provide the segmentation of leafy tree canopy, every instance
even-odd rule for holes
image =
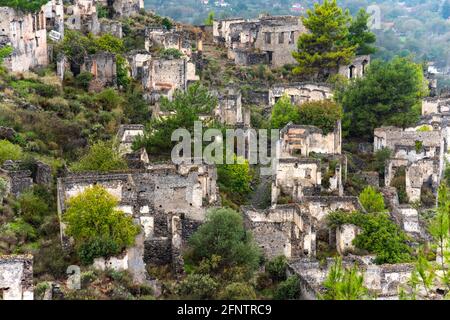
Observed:
[[[258,266],[260,257],[260,253],[253,240],[250,233],[245,230],[242,216],[237,212],[231,209],[220,208],[211,210],[207,215],[206,222],[202,225],[198,229],[189,240],[189,250],[185,258],[188,263],[199,265],[203,260],[213,260],[215,256],[220,258],[217,263],[216,270],[223,270],[227,268],[240,267],[253,272]]]
[[[363,9],[361,9],[354,18],[353,18],[349,28],[349,37],[348,39],[351,44],[357,46],[356,55],[365,55],[372,54],[376,52],[376,47],[372,46],[376,41],[376,35],[369,30],[368,23],[370,15]]]
[[[350,43],[349,38],[349,26],[351,22],[351,17],[349,12],[344,10],[338,6],[336,0],[324,0],[323,4],[315,3],[313,10],[309,9],[307,12],[307,16],[302,19],[304,26],[310,31],[301,35],[298,40],[298,46],[297,51],[293,52],[293,56],[297,61],[298,65],[294,68],[293,72],[297,74],[322,78],[331,72],[336,71],[340,65],[347,65],[355,55],[358,45]]]
[[[83,262],[87,263],[91,263],[93,258],[112,255],[120,253],[124,248],[133,244],[136,236],[139,232],[139,227],[134,224],[132,218],[121,211],[116,209],[118,202],[106,189],[101,186],[97,185],[87,189],[80,194],[70,199],[67,204],[68,208],[63,216],[63,220],[67,227],[65,231],[68,236],[73,237],[78,252]]]
[[[327,100],[306,102],[298,106],[292,104],[288,96],[284,96],[279,99],[272,109],[272,115],[271,120],[272,128],[280,129],[290,122],[300,125],[309,125],[316,126],[321,129],[322,129],[324,134],[327,134],[334,131],[337,121],[341,119],[343,115],[342,109],[339,105],[332,101]]]
[[[366,250],[371,253],[376,254],[376,263],[381,264],[386,263],[393,264],[411,261],[411,248],[407,245],[408,238],[406,234],[390,219],[388,214],[382,213],[372,213],[366,214],[359,212],[348,213],[346,212],[333,212],[328,217],[328,222],[330,227],[336,227],[345,224],[352,224],[362,228],[362,233],[356,236],[353,243],[358,248],[362,250]]]
[[[82,157],[78,162],[72,165],[71,169],[74,171],[93,171],[106,172],[125,169],[127,168],[127,164],[121,157],[116,149],[111,142],[107,142],[99,141],[92,145],[89,150],[87,154]]]
[[[28,12],[36,12],[40,10],[42,6],[46,4],[49,0],[0,0],[0,7],[3,6],[14,8],[14,9],[23,11]]]
[[[338,89],[335,96],[338,102],[343,106],[345,114],[343,124],[344,130],[349,136],[371,138],[375,128],[385,125],[392,125],[402,127],[406,127],[417,122],[420,116],[421,100],[427,93],[426,83],[421,65],[415,63],[408,58],[396,57],[390,61],[386,62],[377,60],[372,62],[364,77],[356,79],[345,86]]]
[[[379,192],[373,187],[369,186],[363,190],[359,196],[359,201],[360,199],[361,204],[368,213],[375,213],[384,212],[385,210],[385,205],[383,195]]]

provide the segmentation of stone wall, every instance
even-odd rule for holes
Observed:
[[[144,125],[132,124],[128,125],[120,125],[117,135],[117,140],[119,144],[119,153],[123,155],[124,154],[133,153],[132,146],[134,139],[138,136],[144,136]]]
[[[242,106],[242,95],[239,89],[230,87],[218,94],[218,105],[214,112],[216,116],[221,123],[232,126],[250,127],[250,110]]]
[[[398,295],[399,289],[402,285],[406,285],[410,278],[414,265],[410,264],[380,265],[374,265],[372,256],[351,256],[343,257],[343,266],[349,268],[357,264],[364,277],[364,285],[368,288],[370,293],[375,294],[378,300],[399,299]],[[331,257],[327,259],[325,265],[314,259],[302,258],[289,263],[289,273],[298,275],[300,278],[300,286],[302,299],[307,300],[314,300],[318,299],[320,294],[323,294],[325,289],[322,285],[326,279],[331,267],[335,263]]]
[[[4,65],[10,72],[24,72],[39,66],[46,66],[48,63],[47,40],[46,17],[42,9],[35,14],[18,12],[11,8],[7,7],[0,7],[0,47],[6,45],[10,45],[14,50],[12,54],[4,59]]]
[[[162,28],[147,28],[145,32],[145,49],[149,52],[151,48],[160,47],[166,49],[177,49],[185,55],[189,57],[192,55],[192,44],[186,32],[183,31],[171,30],[170,31]]]
[[[91,73],[94,77],[90,85],[90,90],[98,91],[105,87],[110,86],[117,86],[117,74],[116,57],[113,53],[102,52],[101,53],[93,54],[85,57],[83,65],[81,67],[81,71],[87,71]]]
[[[364,76],[371,61],[371,59],[370,55],[364,55],[362,56],[358,56],[352,61],[350,65],[346,66],[341,66],[339,69],[339,74],[349,79],[351,79],[360,78]]]
[[[272,107],[282,96],[286,95],[290,97],[293,104],[300,105],[305,102],[314,101],[318,101],[332,99],[333,95],[332,90],[330,86],[326,84],[314,83],[289,83],[291,84],[277,85],[269,89],[269,102]]]
[[[0,256],[0,300],[33,300],[34,295],[33,290],[33,257],[30,255],[14,255],[10,256]]]
[[[73,5],[66,7],[66,24],[67,28],[74,30],[78,30],[84,33],[91,33],[95,35],[99,34],[100,30],[100,24],[97,11],[96,4],[95,0],[74,0]]]

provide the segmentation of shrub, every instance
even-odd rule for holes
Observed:
[[[182,281],[180,283],[177,289],[177,293],[182,296],[186,298],[199,300],[210,299],[214,299],[217,289],[219,288],[219,284],[209,275],[194,274],[190,274]]]
[[[351,268],[343,268],[341,258],[337,258],[330,270],[326,280],[323,285],[326,289],[326,293],[321,298],[325,300],[357,300],[366,299],[368,296],[368,291],[364,284],[364,280],[356,265]]]
[[[97,185],[87,189],[82,193],[72,198],[68,202],[68,208],[62,219],[67,224],[66,234],[74,239],[76,248],[79,255],[83,258],[83,262],[87,262],[97,257],[106,256],[120,253],[125,247],[133,244],[136,236],[139,232],[139,227],[134,224],[131,216],[126,216],[124,212],[117,210],[118,201],[101,186]]]
[[[296,119],[295,123],[301,125],[312,125],[322,129],[323,133],[327,134],[334,131],[337,121],[341,119],[343,115],[343,111],[341,106],[332,101],[326,100],[321,101],[316,101],[306,102],[302,104],[297,108],[299,108],[298,119]]]
[[[91,72],[85,71],[83,71],[77,75],[75,79],[75,82],[76,86],[85,90],[88,90],[90,83],[93,79],[94,77]]]
[[[169,49],[165,49],[161,50],[160,55],[161,58],[170,59],[180,59],[183,55],[183,53],[177,49],[173,48],[167,48]]]
[[[279,300],[290,300],[299,299],[300,297],[300,280],[299,278],[296,274],[295,276],[291,276],[284,281],[279,284],[276,290],[274,295],[274,299]]]
[[[95,96],[96,101],[98,101],[102,107],[103,110],[110,111],[117,108],[122,103],[122,99],[118,93],[117,91],[112,88],[106,88]]]
[[[260,252],[253,241],[249,232],[245,230],[242,216],[237,212],[230,209],[221,208],[211,210],[207,215],[206,222],[198,228],[198,230],[193,234],[189,240],[189,251],[186,257],[186,262],[195,265],[200,264],[204,259],[211,260],[214,256],[222,258],[217,263],[217,269],[220,271],[230,267],[242,267],[251,271],[256,270],[259,264]]]
[[[371,186],[368,186],[363,190],[359,196],[359,199],[363,208],[369,213],[385,212],[385,205],[383,195],[379,192],[377,192],[375,188]]]
[[[409,239],[405,233],[391,220],[388,214],[384,213],[374,213],[364,214],[360,212],[346,213],[348,212],[331,212],[328,217],[328,225],[332,228],[345,224],[352,224],[361,228],[362,232],[354,239],[353,244],[358,248],[367,251],[376,255],[375,262],[379,264],[388,263],[392,264],[396,263],[409,262],[411,259],[411,249],[407,242]]]
[[[82,157],[78,162],[72,165],[71,169],[76,172],[83,171],[95,171],[106,172],[125,169],[127,168],[126,162],[122,159],[117,150],[113,149],[112,143],[100,141],[92,145],[87,154]]]
[[[237,282],[239,283],[232,283],[226,286],[220,294],[219,297],[223,300],[255,300],[256,298],[256,294],[254,288],[250,285],[246,283],[241,283]]]
[[[275,281],[281,281],[286,280],[286,278],[287,260],[285,256],[279,256],[267,262],[265,267],[266,271],[270,274],[271,278]]]
[[[43,199],[33,193],[35,192],[31,190],[21,194],[18,200],[20,207],[21,211],[20,213],[22,218],[28,223],[35,227],[39,227],[43,221],[44,217],[49,214],[49,208],[47,204]]]
[[[23,154],[22,149],[20,146],[13,144],[10,142],[6,140],[0,140],[0,165],[1,165],[7,160],[17,160],[21,159]]]

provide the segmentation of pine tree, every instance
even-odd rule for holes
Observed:
[[[376,43],[376,38],[375,34],[370,31],[368,26],[368,22],[370,15],[363,9],[361,9],[353,20],[349,28],[349,42],[353,45],[358,46],[357,51],[357,55],[366,55],[371,54],[376,52],[376,48],[370,45]]]
[[[337,5],[336,0],[329,1],[324,0],[323,4],[315,4],[313,10],[308,10],[307,16],[302,19],[304,25],[310,32],[300,35],[298,42],[298,50],[293,53],[293,57],[297,60],[298,64],[294,70],[294,74],[323,78],[329,74],[337,71],[339,66],[349,64],[356,53],[357,45],[349,43],[349,26],[351,22],[351,17],[348,10],[345,11]]]

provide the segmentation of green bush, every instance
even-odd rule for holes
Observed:
[[[29,12],[36,12],[40,10],[42,6],[48,2],[48,0],[0,0],[0,7],[3,6],[10,7],[19,10]]]
[[[82,72],[78,74],[75,78],[75,84],[76,86],[85,90],[88,90],[90,83],[93,79],[94,78],[93,74],[88,71],[82,71]]]
[[[126,247],[134,244],[135,237],[139,232],[139,227],[133,224],[132,217],[125,215],[125,213],[116,209],[118,201],[101,186],[97,185],[87,189],[82,193],[72,198],[68,202],[68,208],[63,217],[63,221],[66,225],[66,234],[74,239],[77,252],[84,262],[88,262],[97,257],[108,256],[119,253]]]
[[[22,149],[20,146],[13,144],[10,142],[6,140],[0,140],[0,165],[1,165],[7,160],[18,160],[22,158],[23,154]]]
[[[249,232],[245,230],[242,216],[237,212],[230,209],[220,208],[211,210],[207,215],[206,220],[191,237],[189,240],[189,250],[185,257],[185,261],[189,264],[194,265],[199,265],[204,259],[211,261],[214,257],[218,257],[216,264],[216,268],[219,272],[231,267],[241,267],[251,272],[257,269],[259,264],[260,253]]]
[[[112,144],[113,143],[100,141],[92,145],[87,154],[82,157],[78,162],[73,164],[71,168],[74,172],[89,171],[95,171],[106,172],[125,169],[127,168],[127,164],[119,154],[117,150],[116,151]]]
[[[290,300],[299,299],[301,294],[300,289],[300,280],[299,278],[296,274],[295,276],[291,276],[284,281],[279,284],[274,294],[274,299],[279,300]]]
[[[209,275],[193,274],[189,274],[184,280],[180,282],[177,289],[177,293],[183,297],[188,299],[203,300],[208,299],[212,299],[215,297],[217,289],[219,288],[219,284]]]
[[[21,211],[20,212],[21,217],[28,223],[35,227],[39,227],[43,221],[44,217],[49,214],[49,207],[45,201],[34,193],[32,190],[24,192],[20,195],[19,199],[18,199]]]
[[[267,262],[265,268],[266,270],[270,275],[273,281],[282,281],[286,280],[287,262],[287,260],[285,256],[279,256]]]
[[[409,238],[390,218],[388,214],[384,213],[372,213],[366,214],[359,212],[331,212],[327,218],[329,227],[334,228],[344,224],[352,224],[361,228],[362,232],[354,239],[353,244],[359,249],[367,251],[376,255],[375,263],[380,264],[386,263],[393,264],[411,261],[411,249],[407,242]]]
[[[256,298],[256,294],[254,288],[250,285],[246,283],[232,283],[228,285],[227,285],[219,295],[220,299],[223,300],[255,300]]]
[[[385,210],[385,205],[383,195],[379,192],[373,187],[372,186],[368,186],[363,190],[359,196],[359,199],[364,209],[369,213],[373,213],[384,212]]]
[[[173,48],[167,48],[169,49],[164,49],[160,51],[160,56],[161,58],[170,59],[180,59],[183,55],[183,53],[177,49]]]
[[[117,242],[111,239],[96,238],[91,240],[84,243],[79,246],[77,252],[78,252],[78,256],[82,264],[87,265],[92,264],[95,258],[100,257],[104,257],[106,258],[114,255],[115,254],[119,253],[122,249]]]

